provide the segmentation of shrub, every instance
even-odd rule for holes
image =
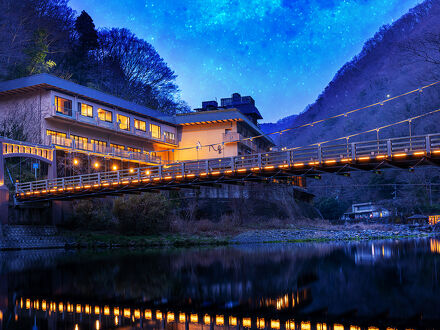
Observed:
[[[126,196],[118,198],[114,201],[113,209],[113,213],[117,220],[118,220],[121,232],[129,234],[152,234],[168,230],[170,225],[170,216],[171,204],[162,194],[150,193],[142,193],[144,194],[130,196]]]
[[[95,230],[100,230],[109,228],[111,224],[112,216],[110,210],[110,206],[104,201],[95,199],[93,200],[81,200],[73,202],[73,212],[68,222],[70,225],[70,227],[77,228],[81,228]]]

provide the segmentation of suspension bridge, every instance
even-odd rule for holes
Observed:
[[[376,171],[384,168],[413,169],[418,166],[440,164],[440,134],[434,134],[374,140],[363,142],[343,143],[331,145],[296,148],[281,151],[185,162],[94,173],[20,183],[16,183],[15,199],[19,204],[40,201],[63,200],[146,191],[173,190],[181,188],[195,188],[199,186],[214,186],[220,184],[235,184],[245,181],[271,181],[279,183],[289,183],[304,187],[306,176],[316,176],[322,173],[330,173],[346,175],[355,170]],[[26,147],[22,152],[40,152],[37,148]]]

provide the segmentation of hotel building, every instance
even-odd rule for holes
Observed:
[[[174,115],[168,115],[97,90],[74,83],[48,74],[40,74],[0,83],[0,120],[13,121],[16,116],[25,114],[25,130],[33,133],[27,138],[32,142],[48,145],[53,145],[65,152],[82,153],[110,159],[118,159],[124,162],[135,162],[141,165],[150,164],[164,164],[192,160],[236,156],[267,151],[274,143],[267,137],[243,140],[243,139],[263,134],[258,125],[258,120],[262,118],[251,96],[243,97],[236,93],[230,98],[221,99],[220,107],[215,101],[203,102],[202,107],[194,112]]]

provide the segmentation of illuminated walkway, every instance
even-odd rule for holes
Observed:
[[[440,165],[440,134],[427,135],[388,139],[332,145],[296,148],[282,151],[226,158],[192,161],[166,165],[148,166],[107,172],[103,172],[30,182],[16,184],[16,199],[20,202],[70,199],[91,196],[153,190],[187,188],[199,185],[211,185],[217,183],[232,183],[240,181],[265,181],[286,182],[305,187],[304,177],[318,175],[322,173],[334,173],[344,175],[354,170],[374,171],[385,168],[411,169],[419,165]]]

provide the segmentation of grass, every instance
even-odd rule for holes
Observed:
[[[173,246],[177,247],[182,246],[204,246],[208,245],[212,246],[227,245],[230,239],[223,237],[218,237],[195,235],[168,234],[148,235],[127,235],[105,232],[83,231],[65,231],[61,233],[67,238],[77,243],[73,244],[82,247],[133,247],[162,246]]]

